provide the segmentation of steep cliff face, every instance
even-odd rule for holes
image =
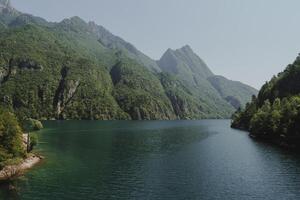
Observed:
[[[68,67],[63,67],[61,71],[61,81],[60,79],[59,85],[55,93],[53,104],[53,106],[55,109],[55,111],[53,111],[57,114],[57,118],[62,119],[64,119],[64,116],[62,114],[65,108],[72,99],[74,96],[76,91],[79,86],[80,82],[79,80],[67,80],[68,73],[69,69]]]
[[[197,98],[192,94],[194,93],[188,89],[190,88],[187,88],[174,76],[167,73],[161,73],[160,75],[160,79],[163,86],[166,94],[170,100],[174,111],[176,115],[180,119],[195,119],[212,118],[216,118],[216,117],[215,113],[209,113],[208,105],[207,105],[202,102],[197,100]]]
[[[139,65],[134,63],[129,60],[125,60],[118,63],[112,68],[110,73],[114,84],[114,95],[118,103],[122,109],[130,115],[132,119],[138,120],[145,119],[149,120],[158,119],[175,119],[177,118],[174,112],[171,104],[168,98],[165,94],[164,90],[160,83],[159,79],[149,71],[145,70]]]
[[[193,99],[197,101],[201,102],[202,108],[207,115],[213,118],[221,118],[230,116],[234,109],[230,104],[226,102],[216,89],[212,86],[208,80],[209,77],[214,75],[203,61],[192,50],[189,46],[185,46],[180,49],[174,50],[168,49],[166,52],[158,62],[163,72],[168,73],[172,75],[187,89],[192,93]]]
[[[122,111],[113,97],[112,92],[113,85],[109,74],[103,66],[90,60],[81,57],[76,53],[68,51],[61,42],[63,42],[55,34],[36,27],[27,26],[15,31],[8,30],[0,39],[3,48],[0,49],[0,65],[1,77],[0,102],[6,106],[11,107],[18,113],[21,113],[30,117],[40,119],[62,118],[65,119],[128,119],[128,115]],[[17,43],[10,42],[16,40],[21,41]],[[14,58],[10,60],[12,54]],[[21,33],[22,37],[18,38]]]
[[[191,85],[199,85],[199,81],[213,75],[213,74],[208,67],[200,57],[194,53],[190,46],[186,45],[180,49],[174,50],[168,49],[157,63],[164,72],[167,72],[178,76],[183,80]]]
[[[13,59],[10,59],[7,63],[3,63],[1,64],[5,66],[0,70],[0,85],[5,83],[9,78],[11,76],[12,72],[13,64],[12,66]]]
[[[11,5],[10,0],[0,0],[0,9],[3,9],[1,10],[6,9],[12,9]]]
[[[180,49],[174,50],[168,49],[161,59],[157,62],[163,72],[171,74],[184,86],[185,90],[190,90],[193,94],[193,99],[200,102],[200,106],[192,106],[195,108],[195,112],[203,113],[215,113],[214,117],[223,117],[227,115],[228,118],[233,110],[239,107],[242,107],[251,100],[251,96],[257,94],[257,91],[251,87],[236,81],[232,81],[220,76],[215,76],[200,57],[194,53],[190,46],[186,45]],[[177,94],[176,99],[180,98]],[[171,98],[174,99],[174,93]],[[200,109],[203,112],[199,112]]]

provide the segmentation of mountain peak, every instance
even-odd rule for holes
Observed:
[[[59,24],[62,27],[67,30],[76,30],[76,32],[81,32],[85,33],[89,31],[89,25],[81,18],[77,16],[72,16],[74,17],[67,18],[62,20]]]
[[[192,51],[192,48],[188,45],[186,45],[182,47],[181,50],[187,50]]]
[[[10,0],[0,0],[0,7],[6,7],[4,8],[11,7],[11,5]]]
[[[195,53],[189,45],[186,45],[181,48],[176,50],[177,52],[181,52],[182,53],[190,56],[195,55],[197,55]]]
[[[176,51],[170,48],[168,48],[163,55],[164,56],[170,54],[174,54],[175,52]]]
[[[177,51],[178,52],[193,52],[192,48],[188,45],[184,45],[184,46],[178,49],[174,49],[176,50],[169,48],[167,49],[165,53],[172,53]]]
[[[199,76],[206,77],[212,76],[213,74],[208,67],[200,57],[195,53],[194,52],[189,45],[186,45],[181,48],[176,50],[168,49],[164,54],[160,60],[159,59],[158,63],[162,70],[167,72],[176,74],[181,73],[185,73],[189,71],[191,75],[191,73],[198,74]]]
[[[15,17],[19,16],[21,13],[11,6],[10,0],[0,0],[0,13],[2,16],[2,23],[3,21],[6,25],[7,24],[11,22],[11,20],[15,19]]]
[[[70,20],[75,22],[86,23],[83,19],[78,16],[74,16],[69,18]]]

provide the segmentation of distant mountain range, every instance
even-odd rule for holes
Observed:
[[[57,23],[49,22],[44,19],[20,12],[13,8],[8,0],[0,0],[0,103],[13,109],[17,114],[38,119],[130,119],[139,120],[174,119],[229,118],[237,107],[242,107],[251,100],[251,96],[257,94],[257,90],[240,82],[232,81],[220,76],[214,75],[202,59],[194,53],[190,46],[185,46],[177,50],[168,49],[159,61],[155,61],[121,38],[112,34],[103,27],[91,22],[86,22],[78,17],[73,17]]]

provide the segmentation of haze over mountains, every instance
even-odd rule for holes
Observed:
[[[176,50],[168,49],[159,61],[155,61],[121,38],[112,34],[103,27],[91,22],[86,22],[78,17],[73,17],[57,23],[48,22],[44,19],[20,12],[13,8],[8,0],[0,0],[0,101],[20,114],[39,119],[110,119],[179,119],[225,118],[230,116],[235,109],[246,104],[257,91],[253,88],[242,83],[229,80],[221,76],[214,75],[205,63],[188,45]]]

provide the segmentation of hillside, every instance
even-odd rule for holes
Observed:
[[[197,55],[193,51],[190,46],[186,45],[180,49],[174,50],[168,49],[158,62],[157,62],[163,72],[173,75],[192,95],[196,99],[200,99],[204,113],[212,113],[221,117],[230,114],[235,108],[242,107],[251,100],[251,95],[258,93],[255,89],[239,82],[231,81],[223,77],[214,75],[203,60]],[[201,113],[196,108],[196,112]],[[211,117],[208,114],[207,117]]]
[[[237,109],[241,107],[244,107],[245,104],[251,101],[251,97],[253,94],[257,94],[257,90],[251,87],[240,82],[236,81],[229,80],[222,76],[219,76],[215,75],[217,76],[212,76],[208,78],[208,80],[212,85],[226,101],[230,103],[235,109]]]
[[[38,17],[22,13],[13,8],[9,2],[1,0],[0,5],[0,104],[13,109],[17,114],[38,119],[133,119],[137,120],[172,119],[226,118],[230,116],[237,105],[244,105],[256,91],[243,84],[229,81],[224,79],[228,86],[220,90],[213,79],[214,75],[203,61],[187,46],[175,51],[169,49],[159,62],[154,61],[129,43],[100,26],[92,22],[86,22],[78,17],[67,18],[58,23],[50,22]]]
[[[233,116],[233,120],[232,127],[249,130],[252,135],[259,138],[270,139],[277,142],[291,146],[299,147],[300,143],[300,127],[299,125],[300,115],[300,57],[299,56],[294,63],[287,66],[285,70],[272,78],[269,82],[266,82],[259,92],[258,97],[257,98],[253,97],[252,102],[248,104],[244,110],[238,110]]]

